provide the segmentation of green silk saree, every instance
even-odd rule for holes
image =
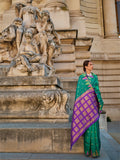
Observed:
[[[82,73],[84,74],[80,75],[77,85],[76,91],[75,102],[73,110],[72,122],[71,131],[71,149],[73,145],[77,140],[78,140],[81,135],[84,135],[84,151],[87,156],[92,155],[92,157],[95,157],[100,156],[100,142],[99,123],[99,114],[102,110],[103,105],[103,101],[101,97],[101,94],[99,90],[99,85],[97,75],[96,76],[93,72],[90,77],[89,75],[88,77],[86,73]]]

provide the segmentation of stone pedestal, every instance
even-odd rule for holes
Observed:
[[[68,121],[69,116],[66,111],[68,96],[67,92],[63,90],[61,85],[59,79],[55,77],[34,76],[21,76],[17,77],[4,77],[0,78],[0,91],[1,89],[0,96],[0,119],[17,119],[21,120],[36,119],[44,120],[57,119]]]
[[[80,138],[75,145],[74,145],[72,150],[70,150],[71,128],[71,124],[69,123],[4,123],[4,126],[1,122],[0,125],[0,139],[1,143],[0,148],[0,152],[20,152],[39,153],[79,153],[79,154],[84,152],[83,141],[83,137]]]

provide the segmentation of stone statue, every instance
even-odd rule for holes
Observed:
[[[50,18],[49,12],[47,11],[41,11],[43,12],[39,13],[39,17],[37,21],[36,22],[36,27],[39,33],[38,33],[40,48],[40,50],[42,54],[41,63],[45,63],[46,64],[48,56],[47,57],[47,52],[48,40],[46,32],[46,29],[48,21]]]
[[[32,0],[26,0],[27,4],[28,5],[25,5],[21,3],[16,4],[15,7],[15,12],[17,17],[10,26],[9,26],[2,32],[2,36],[0,38],[0,61],[1,63],[8,62],[10,63],[10,68],[15,67],[19,68],[19,72],[21,69],[21,74],[24,72],[33,72],[37,69],[39,70],[41,65],[45,65],[48,71],[47,71],[48,76],[54,75],[55,73],[55,68],[53,67],[54,59],[57,56],[62,53],[61,52],[60,45],[60,41],[57,34],[54,29],[54,25],[51,19],[50,20],[50,15],[48,11],[45,10],[41,11],[36,7],[32,6]],[[37,64],[37,68],[36,67]]]
[[[15,18],[12,24],[2,31],[0,39],[0,64],[2,64],[2,68],[7,67],[5,74],[3,70],[4,76],[9,76],[14,81],[10,81],[14,87],[14,82],[16,83],[16,77],[18,77],[20,88],[25,89],[24,85],[30,85],[30,91],[28,96],[24,91],[20,92],[10,92],[10,103],[9,108],[13,109],[13,113],[21,110],[21,113],[25,112],[25,115],[33,114],[35,117],[38,113],[41,116],[48,118],[52,117],[57,118],[68,118],[68,114],[66,112],[66,107],[68,99],[68,93],[62,89],[59,79],[55,75],[55,69],[53,65],[55,57],[61,55],[60,41],[58,36],[54,29],[54,25],[50,17],[49,12],[45,10],[41,11],[36,7],[32,6],[32,0],[27,0],[27,6],[21,3],[15,4],[15,13],[17,18]],[[33,93],[31,87],[36,88]],[[19,77],[23,77],[23,79],[21,78],[19,82]],[[36,89],[38,84],[38,90]],[[9,84],[9,80],[7,81]]]
[[[21,44],[24,30],[23,25],[22,19],[20,18],[16,18],[13,22],[16,27],[16,39],[17,51],[19,51],[20,44]]]
[[[26,0],[27,4],[28,5],[22,8],[21,9],[19,15],[19,17],[23,20],[23,24],[25,28],[28,28],[32,26],[35,26],[35,21],[37,17],[37,10],[39,13],[39,9],[33,6],[32,5],[32,0]]]
[[[15,13],[16,17],[19,17],[20,11],[24,6],[25,8],[25,5],[21,3],[17,3],[15,6]]]
[[[16,59],[17,64],[21,63],[19,62],[20,60],[22,64],[27,67],[27,71],[30,72],[34,71],[33,70],[32,65],[31,67],[31,63],[36,63],[34,62],[38,63],[39,62],[41,57],[39,51],[38,46],[34,43],[32,41],[33,35],[31,30],[29,29],[28,28],[24,34],[24,42],[22,42]]]
[[[3,62],[10,62],[16,54],[17,53],[15,53],[17,49],[16,44],[16,31],[17,29],[14,23],[13,21],[13,23],[3,30],[1,34],[0,41],[0,60],[1,64]]]
[[[57,34],[54,29],[54,25],[51,19],[49,19],[49,20],[46,27],[46,31],[48,39],[48,51],[47,66],[48,64],[51,68],[53,65],[53,58],[54,58],[60,54],[61,54],[61,49],[59,48],[60,44],[60,41]]]

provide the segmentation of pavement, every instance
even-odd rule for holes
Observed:
[[[120,160],[120,122],[108,122],[108,132],[107,132],[103,129],[102,128],[100,132],[101,134],[101,156],[97,158],[86,157],[84,154],[53,154],[35,153],[0,153],[0,160],[95,160],[93,159],[102,160]]]
[[[107,124],[108,132],[120,145],[120,121],[114,121],[112,122],[108,122]]]

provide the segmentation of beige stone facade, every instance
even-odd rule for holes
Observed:
[[[117,23],[116,14],[117,16],[117,11],[115,7],[115,0],[61,0],[34,0],[32,4],[42,10],[49,10],[52,19],[56,30],[61,40],[62,54],[55,59],[56,74],[60,77],[63,82],[63,86],[70,92],[71,96],[70,104],[72,109],[73,106],[76,84],[78,77],[82,72],[82,64],[85,59],[91,59],[94,63],[94,72],[98,75],[100,83],[100,90],[101,90],[104,102],[104,109],[107,113],[107,114],[113,121],[120,120],[120,64],[120,39],[118,38]],[[25,0],[0,0],[0,32],[9,25],[10,25],[15,18],[14,7],[15,3],[20,2],[25,3]]]

